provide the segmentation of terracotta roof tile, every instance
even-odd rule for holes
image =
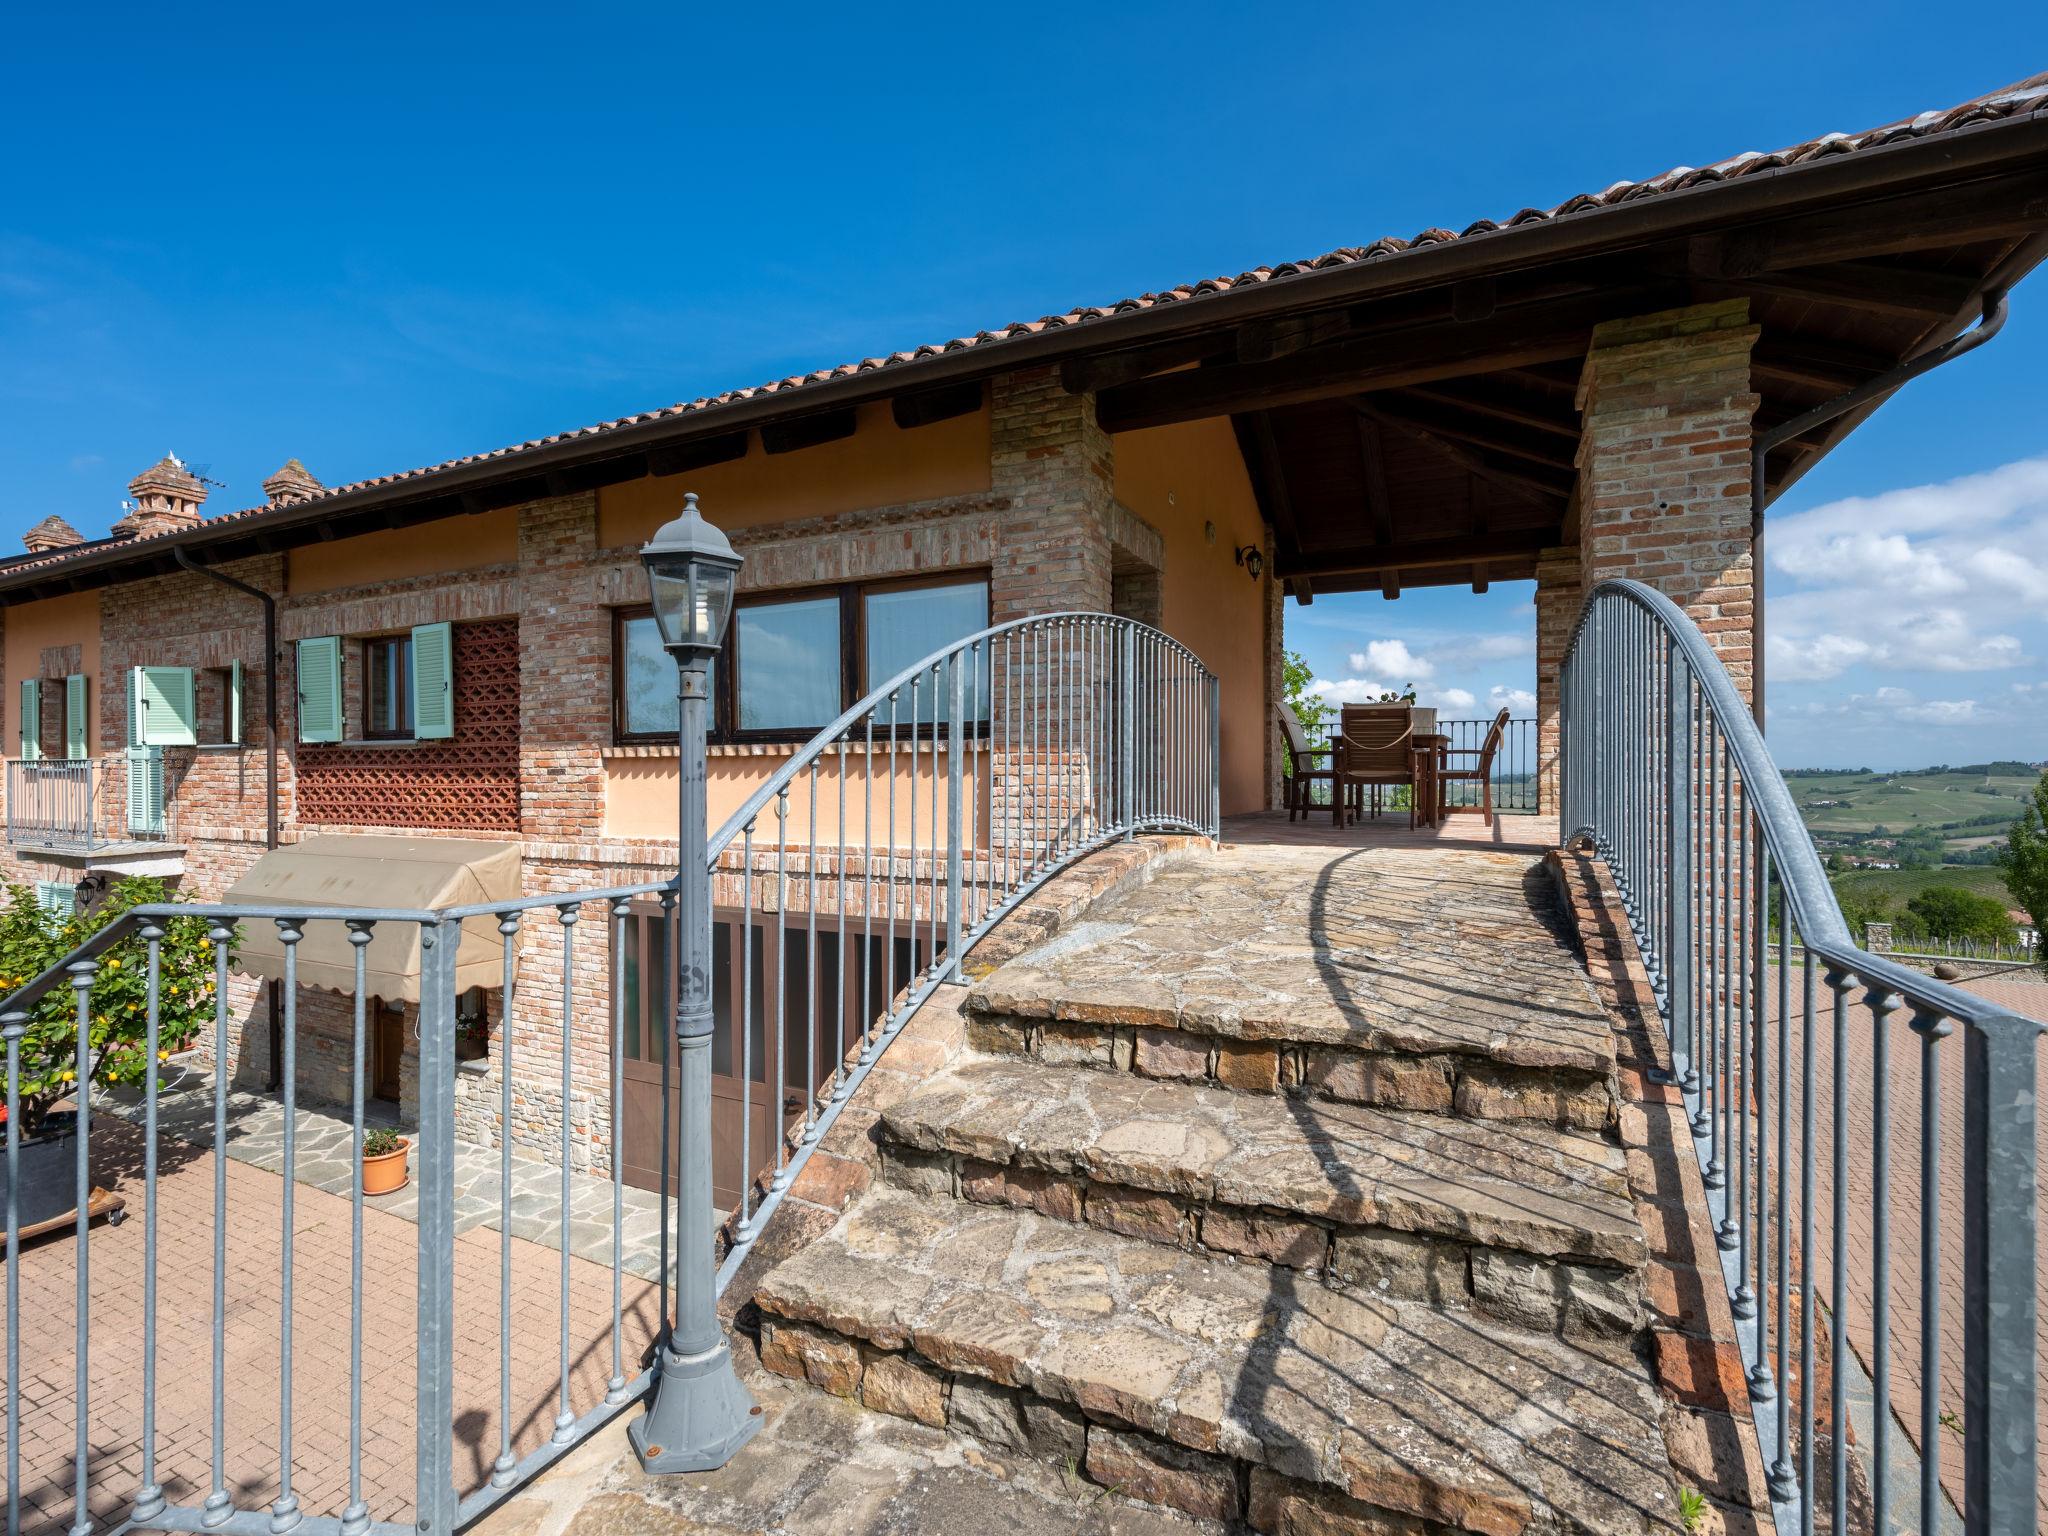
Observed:
[[[1856,134],[1830,133],[1769,154],[1746,151],[1701,168],[1678,167],[1639,181],[1618,181],[1601,192],[1576,195],[1549,209],[1525,207],[1504,221],[1481,218],[1457,232],[1434,226],[1406,239],[1390,236],[1306,259],[1256,267],[1233,276],[1217,276],[1101,305],[1080,307],[1040,318],[698,398],[434,464],[331,487],[293,504],[294,512],[346,494],[390,486],[571,441],[601,436],[629,427],[806,388],[924,359],[1094,322],[1117,315],[1183,303],[1308,273],[1394,258],[1412,250],[1563,219],[1609,207],[1908,140],[1955,132],[1982,123],[2048,113],[2048,71],[1944,111],[1930,111]],[[32,561],[11,560],[0,566],[9,578],[104,547],[101,540]],[[200,527],[216,527],[278,510],[262,505],[204,519]],[[138,549],[154,541],[146,538],[132,541]]]

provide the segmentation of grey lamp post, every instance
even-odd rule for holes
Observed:
[[[649,1473],[699,1472],[724,1465],[760,1428],[759,1410],[737,1378],[727,1340],[716,1313],[714,1282],[710,1056],[715,1025],[711,987],[712,904],[707,864],[706,751],[709,669],[727,628],[740,561],[722,532],[705,521],[690,493],[681,516],[662,526],[642,551],[658,629],[679,671],[679,852],[676,1034],[681,1142],[676,1220],[677,1283],[674,1322],[661,1352],[655,1394],[647,1413],[628,1428],[629,1441]]]

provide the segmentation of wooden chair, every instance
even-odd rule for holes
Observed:
[[[1342,826],[1347,808],[1355,822],[1363,806],[1364,790],[1371,790],[1371,814],[1376,817],[1380,812],[1383,789],[1405,785],[1410,789],[1410,828],[1416,825],[1415,780],[1412,708],[1404,705],[1343,706],[1334,762],[1337,786],[1335,821]]]
[[[1493,763],[1501,745],[1510,716],[1508,709],[1502,708],[1492,722],[1480,747],[1476,749],[1446,749],[1445,758],[1477,758],[1476,763],[1464,767],[1444,766],[1439,772],[1439,819],[1452,813],[1471,813],[1483,815],[1487,828],[1492,829],[1496,823],[1491,796],[1491,779]],[[1480,787],[1480,804],[1473,806],[1452,806],[1448,803],[1449,783],[1454,780],[1478,783]]]
[[[1313,782],[1332,783],[1332,794],[1335,799],[1335,773],[1329,761],[1335,750],[1331,744],[1314,745],[1291,706],[1283,701],[1276,710],[1286,740],[1289,771],[1283,774],[1283,804],[1288,808],[1290,823],[1299,815],[1306,820],[1312,809],[1310,798]],[[1314,763],[1317,757],[1326,759],[1320,767]]]

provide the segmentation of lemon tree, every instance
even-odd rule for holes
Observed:
[[[0,997],[22,986],[132,908],[175,900],[161,879],[131,878],[118,882],[91,916],[53,915],[27,886],[8,885],[6,905],[0,909]],[[91,1084],[96,1089],[144,1082],[151,1067],[147,1036],[147,948],[141,937],[131,934],[102,955],[91,993],[88,1036]],[[160,951],[158,1061],[190,1045],[215,1012],[215,947],[208,920],[195,916],[166,919]],[[21,1049],[19,1097],[23,1136],[33,1136],[50,1110],[77,1092],[77,994],[71,986],[57,986],[32,1007]]]

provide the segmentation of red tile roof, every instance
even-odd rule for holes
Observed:
[[[1855,134],[1832,133],[1768,154],[1748,151],[1700,168],[1678,167],[1641,181],[1619,181],[1601,192],[1579,194],[1549,209],[1525,208],[1505,220],[1480,219],[1458,232],[1434,226],[1406,239],[1391,236],[1303,260],[1257,267],[1233,276],[1218,276],[1102,305],[1082,307],[961,337],[707,396],[417,468],[331,487],[291,505],[293,513],[348,494],[393,486],[578,440],[594,439],[630,427],[682,417],[759,398],[785,394],[934,357],[1097,322],[1119,315],[1185,303],[1326,270],[1394,259],[1406,253],[1507,230],[1547,223],[1714,183],[1729,182],[1908,140],[1954,133],[1982,124],[2039,115],[2048,118],[2048,71],[1942,111],[1930,111]],[[79,549],[0,565],[0,579],[10,579],[102,547],[97,541]],[[207,518],[198,526],[209,528],[279,511],[269,504]],[[139,549],[155,538],[132,540]]]

